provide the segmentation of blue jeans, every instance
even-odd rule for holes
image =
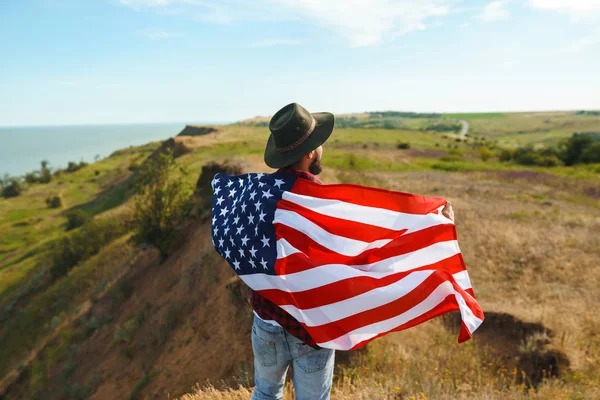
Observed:
[[[252,345],[254,354],[255,386],[251,400],[269,400],[282,398],[287,370],[292,365],[292,378],[297,400],[329,400],[333,376],[335,351],[330,349],[323,349],[317,350],[303,343],[280,327],[271,325],[255,317],[252,329]]]

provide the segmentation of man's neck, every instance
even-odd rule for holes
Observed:
[[[301,164],[297,163],[297,164],[290,166],[290,168],[296,171],[310,173],[308,166]]]

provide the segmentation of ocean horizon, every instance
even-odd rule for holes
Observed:
[[[198,125],[224,125],[231,122],[201,122],[197,123],[175,122],[168,123],[136,123],[114,124],[60,125],[40,126],[0,126],[0,139],[2,143],[0,147],[0,175],[21,176],[28,172],[40,169],[40,163],[43,159],[49,161],[49,165],[52,170],[66,167],[69,161],[80,162],[93,162],[96,156],[105,158],[117,150],[131,146],[142,145],[151,142],[164,140],[177,135],[189,124]]]

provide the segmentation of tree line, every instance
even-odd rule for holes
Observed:
[[[562,165],[569,166],[579,164],[600,163],[600,133],[574,133],[571,137],[558,143],[556,146],[548,146],[536,148],[531,145],[524,146],[513,149],[504,148],[500,151],[499,160],[503,162],[512,161],[518,164],[523,165],[542,166],[549,167]]]
[[[8,174],[4,174],[4,176],[0,177],[0,197],[8,198],[20,195],[24,189],[24,184],[32,185],[35,184],[46,184],[51,182],[53,178],[58,177],[64,173],[73,173],[89,165],[88,163],[83,161],[78,162],[69,161],[67,167],[63,169],[57,169],[52,171],[47,160],[42,160],[40,163],[41,166],[39,170],[35,170],[27,173],[22,176],[11,176]],[[96,159],[100,158],[96,155]]]

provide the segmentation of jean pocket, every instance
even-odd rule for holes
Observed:
[[[315,349],[302,356],[295,359],[296,365],[298,365],[304,372],[309,373],[323,370],[327,366],[328,362],[332,355],[333,350],[329,349],[323,349],[317,350]]]
[[[252,331],[252,345],[255,358],[262,366],[272,366],[277,364],[277,359],[276,346],[274,342],[262,338],[258,336],[255,326]]]

